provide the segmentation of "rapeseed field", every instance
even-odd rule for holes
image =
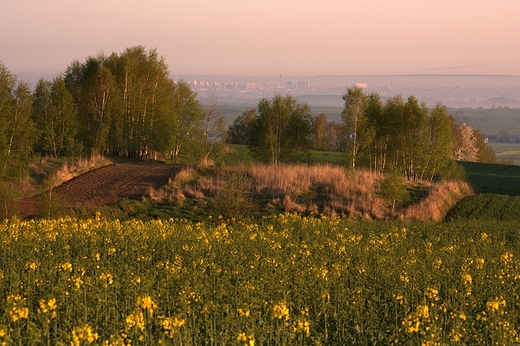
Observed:
[[[513,223],[460,222],[440,223],[356,222],[339,218],[283,214],[249,223],[210,219],[197,223],[179,219],[164,221],[111,221],[98,217],[86,220],[70,218],[31,221],[7,220],[0,224],[0,345],[276,345],[447,345],[468,344],[493,345],[520,344],[520,262],[518,226]]]

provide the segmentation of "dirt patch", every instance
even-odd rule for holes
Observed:
[[[72,179],[53,189],[52,194],[52,199],[59,202],[60,206],[65,208],[80,207],[93,207],[97,206],[115,204],[124,198],[137,199],[149,193],[151,188],[156,189],[164,185],[182,169],[182,165],[170,165],[161,163],[145,161],[146,162],[117,163],[102,167],[86,173]],[[42,195],[33,196],[20,200],[20,218],[30,218],[37,215],[39,207],[48,195],[43,193]]]

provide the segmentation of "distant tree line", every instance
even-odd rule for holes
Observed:
[[[248,145],[252,153],[260,160],[274,165],[298,161],[311,149],[325,151],[344,151],[351,168],[363,167],[376,172],[393,172],[417,179],[430,179],[460,175],[460,170],[454,160],[481,162],[497,162],[494,153],[485,143],[480,132],[473,130],[467,123],[457,124],[440,103],[431,109],[412,95],[405,100],[400,94],[383,102],[377,93],[366,94],[359,87],[349,87],[343,96],[344,108],[341,115],[342,122],[328,122],[325,115],[312,116],[308,104],[299,102],[290,95],[286,96],[275,95],[272,100],[263,98],[258,104],[257,108],[245,112],[235,120],[228,130],[228,142]]]

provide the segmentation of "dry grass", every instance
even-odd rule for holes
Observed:
[[[426,182],[409,182],[410,185],[419,186],[430,191],[427,196],[418,202],[403,209],[392,210],[391,202],[379,196],[380,184],[384,179],[384,175],[362,170],[348,171],[341,166],[329,165],[296,165],[279,167],[260,165],[252,166],[230,166],[221,174],[211,176],[201,175],[193,168],[187,168],[182,171],[165,186],[158,190],[151,191],[150,196],[157,201],[182,201],[186,198],[200,198],[218,196],[226,186],[225,176],[232,171],[242,171],[250,177],[251,187],[250,195],[264,207],[264,211],[278,212],[276,211],[322,214],[333,216],[344,216],[371,219],[399,218],[409,220],[441,220],[453,205],[462,198],[472,193],[467,183],[444,181],[434,184]]]
[[[51,178],[50,182],[51,188],[59,185],[75,177],[92,170],[105,166],[112,164],[113,162],[109,159],[104,156],[96,154],[86,159],[80,159],[77,161],[73,161],[65,163],[61,168],[57,170],[55,176]]]
[[[452,208],[463,198],[473,194],[471,187],[466,182],[450,181],[441,181],[433,185],[428,196],[418,203],[412,205],[400,212],[398,216],[402,219],[410,220],[433,221],[439,221],[443,219],[449,211]]]

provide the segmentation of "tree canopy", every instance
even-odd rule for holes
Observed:
[[[294,162],[311,148],[312,120],[309,104],[300,102],[289,95],[285,96],[275,95],[271,100],[263,98],[259,101],[257,109],[257,115],[251,125],[250,138],[249,147],[256,157],[265,162],[273,165],[278,166],[282,163]]]

